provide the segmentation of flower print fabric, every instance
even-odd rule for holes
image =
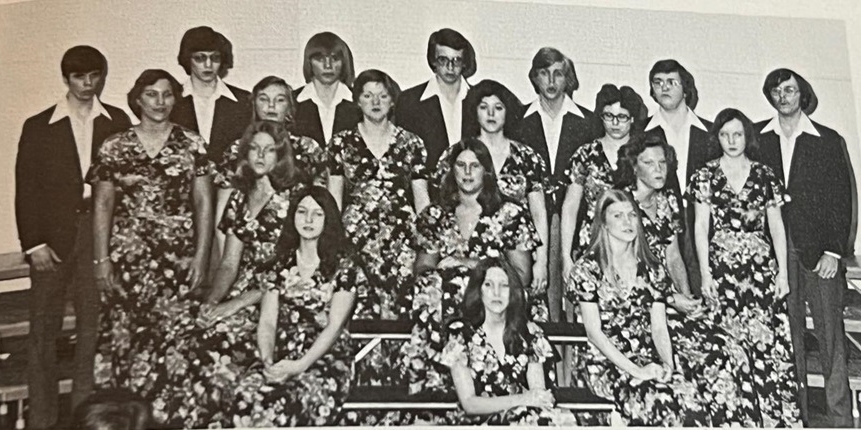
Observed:
[[[116,197],[109,245],[111,262],[119,284],[119,290],[103,292],[98,351],[95,360],[95,383],[102,387],[126,387],[141,395],[152,404],[156,421],[171,426],[185,426],[196,422],[197,405],[185,401],[198,388],[190,374],[199,345],[193,333],[199,308],[197,300],[191,297],[191,287],[188,281],[189,270],[195,250],[194,233],[193,184],[196,178],[211,174],[212,167],[207,158],[205,142],[198,134],[175,125],[161,150],[153,157],[149,156],[133,128],[110,137],[102,145],[87,177],[88,182],[108,181],[115,185]]]
[[[294,168],[297,175],[298,183],[303,184],[313,183],[317,185],[325,186],[328,176],[327,172],[328,154],[317,141],[308,137],[290,134],[289,139],[294,159]],[[240,162],[239,155],[240,140],[237,139],[224,153],[221,160],[215,166],[214,184],[221,188],[232,188],[232,180],[235,175]]]
[[[348,395],[352,376],[352,359],[355,352],[348,332],[345,328],[327,352],[303,373],[278,383],[267,382],[260,366],[251,369],[239,380],[232,412],[235,427],[281,427],[333,425],[338,419],[341,407]],[[274,362],[282,360],[299,360],[305,355],[329,323],[329,314],[332,296],[339,291],[355,292],[357,288],[365,286],[367,281],[360,266],[354,258],[342,257],[334,274],[329,279],[318,269],[311,277],[312,285],[303,285],[297,266],[296,255],[293,251],[271,269],[259,272],[257,278],[260,288],[278,292],[279,296]]]
[[[534,192],[544,193],[544,179],[546,175],[546,167],[543,160],[533,149],[517,141],[510,141],[509,147],[510,151],[497,175],[497,184],[502,195],[508,199],[524,207],[529,207],[528,195]],[[546,285],[540,290],[534,290],[527,285],[528,301],[532,321],[543,322],[549,321],[549,309]],[[431,175],[429,186],[438,192],[442,185],[443,180],[450,170],[450,164],[442,161]],[[451,155],[451,146],[442,153],[441,160],[448,160]],[[528,213],[530,220],[532,213]]]
[[[708,204],[714,233],[709,245],[709,266],[717,289],[719,308],[714,316],[715,322],[734,338],[738,339],[746,350],[753,367],[756,397],[761,414],[761,426],[799,426],[800,416],[796,401],[797,391],[794,359],[789,328],[787,301],[776,297],[775,279],[778,269],[773,247],[767,235],[766,209],[783,206],[785,199],[784,186],[769,167],[757,162],[751,162],[749,175],[741,190],[733,190],[717,159],[711,161],[692,176],[688,192],[693,201]]]
[[[474,383],[475,395],[482,397],[496,397],[520,394],[528,391],[527,370],[530,363],[543,363],[553,357],[555,352],[539,326],[532,322],[527,323],[528,333],[521,337],[521,351],[517,354],[508,350],[502,358],[490,344],[482,327],[474,327],[468,322],[461,320],[454,320],[447,325],[448,339],[438,359],[441,364],[449,368],[459,365],[467,367]],[[458,425],[478,424],[493,425],[531,425],[576,426],[575,415],[566,409],[518,406],[507,410],[483,416],[468,416],[461,408],[451,424]]]
[[[591,239],[591,227],[595,217],[595,207],[599,198],[605,191],[613,186],[613,169],[604,152],[601,142],[597,140],[591,143],[585,144],[576,149],[564,173],[567,182],[566,186],[576,183],[584,188],[581,203],[581,211],[577,214],[586,213],[579,228],[579,232],[572,245],[572,252],[579,255],[588,247]],[[582,208],[585,207],[585,213]]]

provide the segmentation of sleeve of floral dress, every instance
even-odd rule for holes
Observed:
[[[603,276],[597,262],[590,255],[579,259],[575,262],[572,270],[569,276],[565,281],[565,293],[566,297],[571,303],[576,304],[579,302],[598,302],[598,293]]]
[[[439,254],[441,247],[440,241],[441,225],[441,219],[443,215],[443,209],[438,205],[432,204],[423,210],[417,219],[416,230],[416,251],[423,252],[429,254]]]
[[[269,291],[279,291],[282,286],[286,284],[287,279],[293,275],[298,276],[298,272],[292,273],[280,260],[270,264],[265,264],[256,268],[253,275],[254,280],[253,284],[256,285],[259,290],[264,292]]]
[[[535,192],[544,192],[545,188],[544,180],[546,176],[547,168],[542,158],[530,147],[523,145],[526,167],[525,175],[527,184],[527,194]]]
[[[679,234],[683,233],[685,228],[684,224],[681,218],[681,206],[679,202],[678,198],[675,193],[670,192],[663,194],[667,197],[668,203],[668,208],[670,212],[670,224],[672,229],[674,233]]]
[[[219,223],[218,228],[222,233],[227,234],[231,230],[235,228],[239,210],[243,197],[243,193],[238,190],[234,190],[230,196],[221,220]]]
[[[469,361],[467,344],[465,334],[465,323],[460,320],[456,320],[448,324],[446,333],[448,339],[439,358],[440,363],[450,368],[457,364],[468,366]]]
[[[360,289],[366,289],[368,286],[368,281],[361,266],[355,258],[345,256],[340,259],[339,265],[335,275],[334,292],[343,291],[354,293]]]
[[[782,180],[777,177],[769,166],[761,165],[762,170],[763,186],[765,194],[765,203],[767,208],[774,207],[779,207],[785,204],[788,199],[787,198]]]
[[[581,146],[577,149],[569,160],[563,174],[563,180],[565,185],[567,186],[573,183],[584,185],[588,174],[588,157],[589,149],[594,145],[590,144],[586,144]]]
[[[666,303],[666,297],[673,294],[672,283],[663,265],[659,264],[649,270],[648,278],[650,283],[650,291],[654,301],[664,303]]]
[[[432,189],[437,193],[441,190],[442,184],[446,175],[450,169],[450,164],[447,160],[451,153],[451,147],[445,149],[440,157],[436,167],[434,170],[429,172],[428,184],[429,190]]]
[[[710,204],[711,200],[711,187],[710,183],[711,175],[708,167],[703,167],[694,173],[688,186],[686,193],[687,198],[694,202]]]
[[[316,178],[325,178],[328,166],[329,154],[317,141],[309,137],[302,136],[301,139],[300,146],[304,149],[305,155],[309,164],[309,169],[313,179]]]
[[[403,131],[407,137],[411,156],[410,162],[411,180],[417,180],[428,179],[430,173],[427,166],[427,151],[421,138],[414,134],[406,131]]]
[[[344,176],[343,158],[344,140],[349,131],[345,130],[334,135],[326,148],[327,156],[327,167],[331,176]]]
[[[213,184],[220,188],[232,188],[232,183],[231,182],[238,166],[240,140],[237,139],[224,151],[220,160],[215,165],[214,169]]]
[[[113,135],[104,141],[96,155],[95,159],[87,173],[85,181],[91,184],[101,181],[111,182],[116,184],[118,179],[118,167],[122,161],[121,148],[124,142],[127,142],[127,132],[124,132]]]
[[[542,363],[555,357],[555,352],[549,341],[545,335],[542,328],[533,322],[527,322],[527,328],[530,334],[531,342],[528,349],[529,353],[529,360],[532,362]]]
[[[215,167],[214,163],[208,158],[206,149],[207,145],[204,139],[196,133],[185,130],[185,132],[190,144],[189,150],[194,159],[194,171],[196,176],[203,176],[213,174]]]
[[[531,252],[537,248],[542,243],[530,214],[526,209],[519,205],[509,202],[504,202],[500,209],[503,221],[502,232],[502,241],[504,250],[513,250]]]

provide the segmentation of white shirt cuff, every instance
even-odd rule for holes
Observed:
[[[47,246],[46,242],[36,246],[24,251],[26,253],[24,254],[30,255],[37,250]]]
[[[823,254],[831,256],[839,260],[843,259],[842,258],[840,255],[829,251],[824,251]]]

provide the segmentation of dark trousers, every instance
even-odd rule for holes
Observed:
[[[30,326],[28,356],[29,410],[29,428],[38,429],[56,425],[58,412],[58,374],[56,342],[61,330],[68,289],[75,307],[77,340],[75,348],[73,375],[72,404],[73,408],[91,394],[94,379],[93,370],[99,323],[99,293],[93,281],[92,218],[91,214],[82,214],[78,220],[78,233],[73,251],[58,265],[55,271],[31,271],[30,304]]]
[[[843,295],[847,284],[842,266],[835,278],[823,279],[802,264],[797,253],[790,245],[788,256],[788,277],[790,288],[788,299],[791,332],[793,349],[795,354],[799,389],[798,400],[804,422],[808,423],[807,369],[804,341],[806,323],[805,301],[809,304],[813,320],[814,332],[819,344],[819,360],[824,378],[827,409],[826,411],[830,427],[853,427],[853,422],[851,402],[852,398],[848,380],[843,313]]]

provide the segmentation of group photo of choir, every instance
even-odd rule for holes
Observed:
[[[154,68],[141,70],[135,82],[111,82],[127,93],[127,112],[100,100],[111,60],[95,45],[71,45],[58,60],[66,90],[53,105],[24,121],[15,159],[15,212],[20,243],[31,272],[28,429],[59,429],[56,346],[68,290],[74,293],[76,343],[71,397],[75,428],[198,428],[393,425],[609,425],[608,416],[559,407],[556,387],[581,386],[609,402],[627,426],[800,427],[809,424],[804,318],[812,316],[825,386],[825,417],[833,428],[853,426],[842,311],[846,281],[843,257],[852,256],[853,172],[843,136],[812,118],[820,102],[798,63],[761,71],[761,102],[772,107],[769,118],[749,118],[746,106],[724,106],[713,119],[697,116],[698,82],[681,58],[661,58],[640,73],[649,93],[607,79],[596,94],[577,94],[595,102],[592,111],[572,100],[581,85],[572,55],[549,45],[537,50],[521,76],[476,80],[478,41],[452,28],[440,28],[426,37],[426,82],[405,89],[383,69],[356,70],[348,41],[323,28],[301,46],[303,84],[296,87],[279,75],[264,76],[249,90],[232,85],[227,74],[235,66],[231,30],[197,25],[176,40],[176,59],[186,76]],[[342,409],[353,388],[360,386],[407,387],[410,394],[456,393],[459,409],[401,411]],[[352,321],[400,321],[412,327],[408,341],[385,339],[357,361],[365,343],[349,335]],[[588,343],[565,347],[551,344],[541,325],[558,321],[583,326]],[[510,85],[528,80],[535,95],[521,101]],[[650,116],[646,102],[651,99],[659,106]],[[98,403],[124,404],[108,411]]]

